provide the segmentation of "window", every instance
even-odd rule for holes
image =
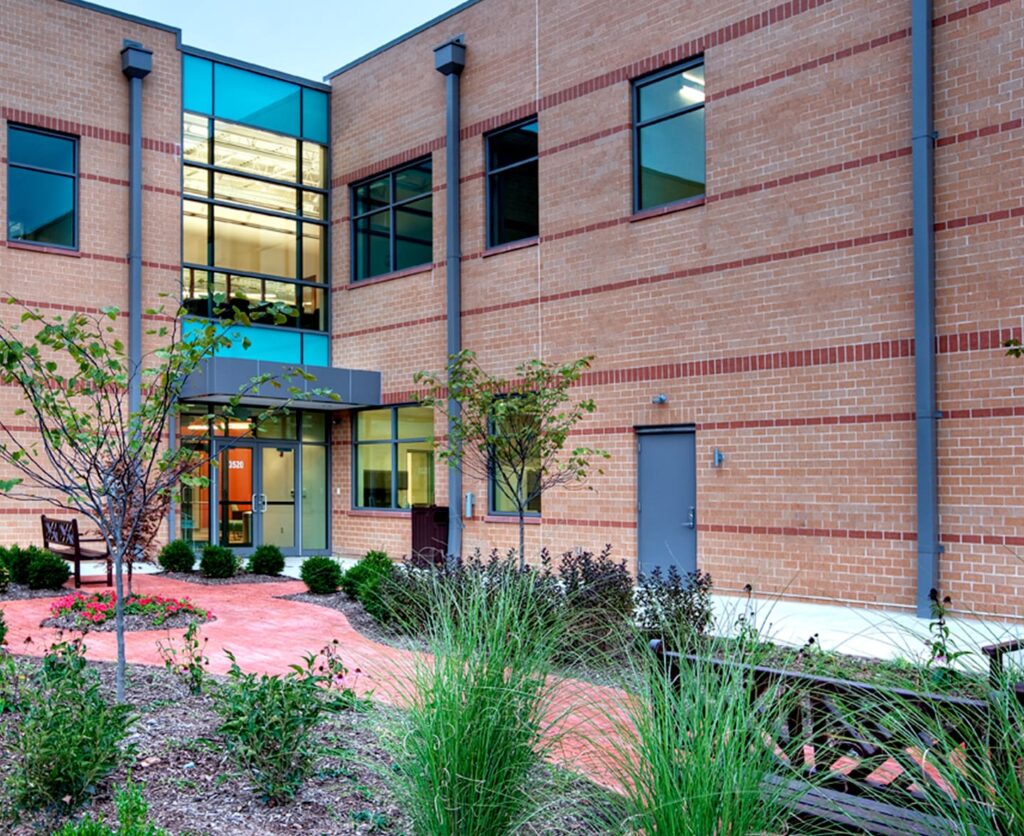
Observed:
[[[195,316],[216,316],[226,304],[254,319],[256,325],[326,331],[327,194],[325,188],[325,149],[321,144],[188,112],[184,113],[183,174],[183,297],[186,308]],[[283,318],[260,315],[285,305]]]
[[[11,125],[8,131],[8,189],[7,240],[73,249],[77,247],[78,140],[68,136],[26,127]]]
[[[357,411],[354,420],[354,508],[408,509],[415,504],[433,504],[434,495],[433,414],[431,408],[418,405]]]
[[[430,159],[424,159],[354,186],[352,190],[353,208],[353,280],[357,281],[392,272],[431,263],[433,254],[432,207],[432,164]]]
[[[538,210],[538,120],[533,119],[500,130],[486,137],[488,232],[487,246],[492,247],[537,236],[539,231]]]
[[[538,489],[541,476],[541,461],[531,455],[531,450],[535,449],[535,421],[527,421],[521,418],[513,424],[507,425],[514,429],[504,437],[517,440],[509,445],[510,461],[504,469],[500,467],[493,450],[489,465],[490,475],[488,491],[489,495],[490,513],[498,515],[507,514],[518,514],[518,506],[511,484],[522,470],[523,483],[520,492],[521,497],[527,499],[525,514],[541,514],[541,495]],[[492,422],[492,437],[498,434]]]
[[[633,89],[634,210],[638,211],[701,196],[705,194],[705,164],[704,117],[705,83],[703,58],[697,58],[635,81]]]

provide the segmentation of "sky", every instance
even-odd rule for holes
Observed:
[[[319,80],[326,74],[399,36],[459,4],[462,0],[302,0],[293,4],[286,0],[95,0],[101,5],[181,28],[183,43],[310,79]]]

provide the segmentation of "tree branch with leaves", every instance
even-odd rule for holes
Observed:
[[[415,374],[415,382],[427,390],[422,403],[440,411],[448,421],[448,437],[436,443],[439,457],[446,465],[490,482],[515,508],[519,526],[519,566],[525,566],[525,518],[530,506],[546,492],[557,487],[584,487],[595,470],[593,462],[609,458],[609,452],[588,446],[566,449],[571,431],[597,407],[592,398],[574,400],[571,391],[592,363],[592,355],[559,365],[533,359],[518,366],[510,380],[487,373],[478,363],[475,353],[468,350],[452,356],[446,376],[425,371]],[[462,405],[459,415],[449,413],[448,398]],[[456,504],[460,498],[450,498]]]
[[[41,503],[82,516],[93,525],[104,542],[115,566],[117,659],[116,698],[124,702],[124,669],[123,568],[151,548],[180,484],[205,484],[201,469],[210,462],[212,450],[170,443],[171,420],[183,409],[180,399],[186,380],[219,350],[237,345],[236,325],[249,323],[247,314],[228,305],[221,319],[196,319],[179,310],[173,317],[160,308],[146,312],[163,324],[146,332],[159,346],[133,368],[119,333],[120,310],[110,306],[95,314],[78,312],[49,318],[8,298],[8,304],[22,308],[17,324],[0,323],[0,382],[20,390],[25,404],[13,411],[18,424],[0,419],[0,461],[9,471],[0,482],[0,493],[14,500]],[[254,377],[228,399],[220,414],[231,416],[245,396],[267,385],[282,391],[281,402],[255,415],[254,427],[287,407],[300,388],[289,381],[315,379],[297,366],[280,375],[264,374]],[[128,409],[128,390],[133,379],[139,379],[143,397],[138,411]],[[282,323],[289,310],[283,306],[264,315]],[[338,399],[326,389],[312,389],[309,393]]]

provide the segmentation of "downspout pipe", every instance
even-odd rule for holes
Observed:
[[[121,53],[123,74],[129,79],[129,249],[128,253],[129,273],[128,313],[129,319],[128,349],[129,359],[129,412],[137,412],[141,405],[142,312],[142,215],[142,81],[152,71],[152,51],[144,48],[141,43],[125,39]]]
[[[448,368],[451,372],[452,358],[462,350],[461,316],[461,258],[460,172],[460,77],[465,65],[465,46],[464,37],[460,35],[435,48],[435,69],[446,77],[446,294]],[[462,470],[461,466],[448,469],[449,516],[448,555],[456,558],[462,555]],[[461,413],[461,404],[451,397],[448,402],[449,426],[450,437],[453,423]]]
[[[916,609],[918,617],[930,617],[932,613],[932,597],[939,588],[939,562],[942,551],[939,530],[937,469],[937,424],[941,416],[936,407],[934,194],[934,152],[936,139],[933,117],[932,0],[912,0],[911,41],[912,73],[912,150],[913,242],[915,366],[916,468],[917,490],[917,562]]]

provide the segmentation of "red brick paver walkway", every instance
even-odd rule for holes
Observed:
[[[416,654],[369,640],[352,627],[340,611],[279,597],[306,591],[301,581],[210,586],[177,581],[154,575],[137,575],[132,586],[135,593],[190,599],[199,606],[211,610],[216,620],[202,625],[201,636],[206,638],[211,673],[225,673],[231,665],[223,651],[230,650],[243,670],[255,673],[283,674],[306,653],[315,653],[332,640],[339,642],[342,659],[351,672],[360,671],[353,684],[359,692],[373,691],[375,698],[399,704],[408,696]],[[583,772],[609,786],[615,785],[609,774],[607,742],[614,728],[605,711],[622,700],[620,692],[573,680],[560,681],[552,706],[552,718],[560,730],[569,732],[559,741],[556,760],[575,772]],[[0,602],[8,625],[7,647],[12,653],[41,656],[60,634],[55,629],[39,627],[42,620],[50,616],[51,598]],[[184,630],[161,630],[126,633],[126,659],[133,664],[163,666],[156,643],[170,639],[180,643]],[[116,661],[116,638],[112,632],[92,632],[86,637],[87,657],[97,661]],[[85,587],[84,593],[106,587]]]

